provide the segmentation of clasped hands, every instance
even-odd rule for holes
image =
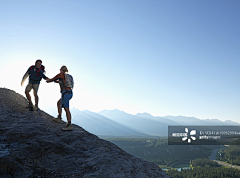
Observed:
[[[47,83],[51,82],[49,78],[47,78],[46,81]],[[57,80],[53,81],[56,83],[59,83],[59,81]]]

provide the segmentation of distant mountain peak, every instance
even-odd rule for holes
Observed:
[[[154,117],[152,115],[146,112],[142,113],[137,113],[136,116],[149,117]]]
[[[229,120],[225,120],[224,123],[235,125],[240,125],[238,122],[236,122]]]
[[[100,113],[98,114],[103,113],[120,113],[129,114],[125,112],[115,108],[114,110],[103,110],[97,113]]]

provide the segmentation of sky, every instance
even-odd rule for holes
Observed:
[[[70,108],[74,107],[80,110],[86,110],[97,112],[107,109],[111,110],[116,108],[131,114],[147,112],[154,116],[178,115],[208,119],[230,120],[240,122],[240,33],[240,0],[203,0],[199,1],[187,0],[86,0],[42,0],[38,1],[18,0],[13,1],[1,0],[0,11],[0,69],[1,78],[0,87],[9,88],[23,95],[28,81],[25,81],[24,86],[20,85],[22,78],[29,66],[33,65],[37,59],[41,59],[46,69],[46,76],[52,78],[58,74],[61,66],[66,65],[74,79],[75,85],[73,91],[73,97],[70,103]],[[59,86],[54,83],[47,83],[42,79],[39,90],[39,108],[57,115],[56,103],[61,96]]]

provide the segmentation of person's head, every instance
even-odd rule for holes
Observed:
[[[66,66],[62,66],[60,69],[60,71],[66,73],[64,72],[68,72],[68,70]]]
[[[36,68],[40,68],[42,63],[43,62],[39,59],[37,60],[36,60],[35,64]]]

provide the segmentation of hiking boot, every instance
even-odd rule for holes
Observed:
[[[57,122],[61,123],[62,119],[61,116],[57,115],[59,116],[57,118],[53,118],[54,121]]]
[[[33,105],[30,101],[28,104],[28,107],[31,112],[32,110],[33,112]]]
[[[64,131],[71,131],[72,129],[72,125],[71,124],[67,124],[64,128],[61,129]]]
[[[35,104],[35,107],[37,111],[39,110],[38,105],[39,104]]]
[[[33,106],[32,102],[28,102],[28,108],[32,108]]]

